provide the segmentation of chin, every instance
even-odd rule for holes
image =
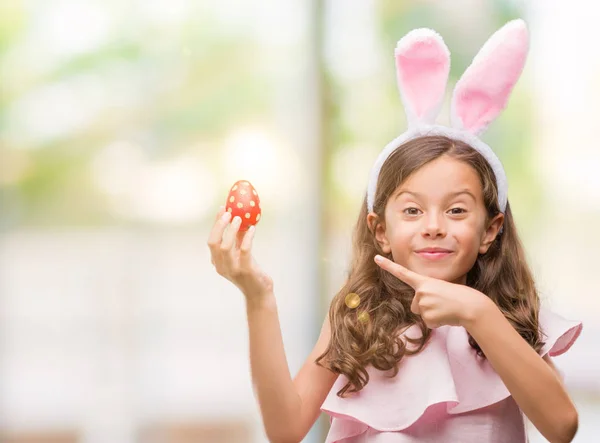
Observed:
[[[448,271],[447,266],[445,270],[443,267],[428,266],[420,264],[413,264],[408,268],[421,275],[425,276],[439,279],[446,280],[450,277],[450,273]]]
[[[446,281],[451,283],[462,284],[466,284],[466,275],[457,275],[456,273],[441,269],[435,270],[437,269],[430,269],[428,270],[424,270],[418,273],[422,275],[437,279]]]
[[[456,273],[449,270],[447,265],[438,267],[434,266],[424,266],[421,264],[416,264],[418,265],[413,265],[408,268],[421,275],[446,281],[453,282],[459,279],[460,277],[456,275]]]
[[[424,270],[421,274],[429,277],[450,282],[456,281],[456,277],[453,275],[444,270]]]

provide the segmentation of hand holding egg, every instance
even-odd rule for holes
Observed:
[[[229,193],[225,207],[221,207],[207,243],[211,251],[211,261],[215,268],[217,273],[234,283],[244,294],[248,302],[261,301],[273,294],[273,281],[269,275],[262,271],[252,255],[252,243],[255,231],[248,228],[255,225],[261,218],[260,200],[256,191],[249,182],[243,180],[235,183]]]

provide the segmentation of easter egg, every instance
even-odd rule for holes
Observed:
[[[261,213],[260,200],[258,194],[252,184],[246,180],[240,180],[233,184],[228,195],[226,203],[226,210],[232,214],[231,220],[238,215],[241,219],[240,231],[246,231],[252,225],[256,225],[261,217]]]

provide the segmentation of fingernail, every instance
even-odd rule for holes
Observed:
[[[240,224],[241,222],[241,217],[237,216],[235,218],[234,216],[233,223],[236,224]]]
[[[231,213],[230,212],[226,212],[221,216],[221,220],[224,221],[228,221],[231,215]]]
[[[379,263],[383,261],[383,257],[379,256],[381,255],[376,255],[375,257],[375,261]]]

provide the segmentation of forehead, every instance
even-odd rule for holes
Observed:
[[[482,196],[482,186],[478,175],[474,168],[462,161],[457,160],[451,157],[444,155],[428,163],[411,174],[396,190],[393,195],[394,197],[403,191],[409,191],[422,194],[433,199],[437,198],[441,198],[450,193],[466,190],[471,192],[475,196],[477,200],[481,200]]]

